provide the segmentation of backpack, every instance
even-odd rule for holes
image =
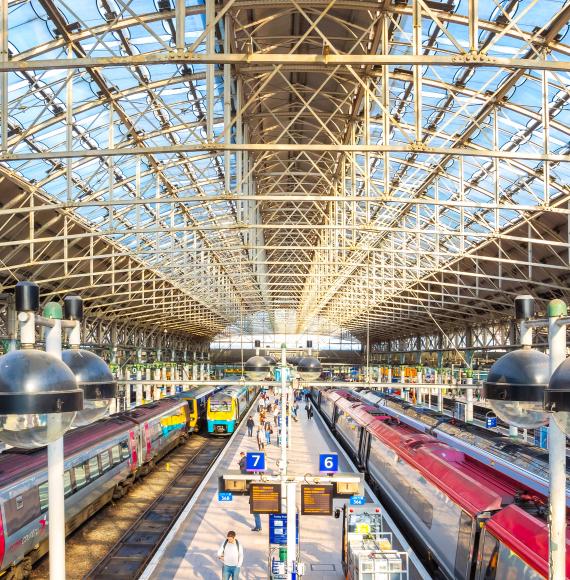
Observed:
[[[226,546],[228,542],[228,540],[226,539],[223,545],[222,550],[222,555],[224,555]],[[239,542],[236,537],[235,542],[238,550],[238,554],[239,556],[239,551],[240,547]]]

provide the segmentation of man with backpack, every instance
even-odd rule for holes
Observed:
[[[243,561],[243,550],[239,542],[236,537],[236,532],[232,530],[227,532],[226,539],[220,547],[217,553],[218,557],[223,563],[222,576],[222,580],[238,580],[240,571]]]

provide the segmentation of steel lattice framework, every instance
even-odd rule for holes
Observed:
[[[9,290],[19,279],[30,278],[43,285],[45,298],[81,291],[92,316],[152,325],[207,338],[260,312],[275,332],[287,318],[297,334],[316,327],[344,329],[375,342],[500,318],[511,306],[513,295],[528,292],[543,300],[556,296],[569,297],[570,3],[555,0],[207,0],[0,0],[0,291]]]

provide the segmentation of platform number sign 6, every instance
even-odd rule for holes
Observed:
[[[329,473],[338,471],[338,454],[320,454],[319,467],[319,471]]]
[[[265,454],[256,452],[246,453],[246,471],[265,471]]]

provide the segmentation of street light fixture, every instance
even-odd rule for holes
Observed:
[[[68,326],[68,321],[62,321],[62,309],[58,303],[49,303],[44,310],[44,317],[35,314],[39,307],[39,287],[32,282],[19,282],[16,286],[16,308],[18,312],[22,350],[9,353],[0,358],[0,440],[28,448],[33,448],[47,444],[48,468],[49,549],[50,555],[49,566],[50,580],[65,580],[65,521],[64,498],[64,456],[63,435],[70,426],[77,411],[83,410],[83,391],[77,387],[75,376],[66,364],[61,361],[61,331],[64,324]],[[45,338],[46,352],[34,349],[36,324],[46,328]]]
[[[261,381],[269,374],[270,370],[270,366],[266,358],[262,356],[253,356],[246,361],[244,367],[245,372],[249,379],[256,381]]]
[[[557,369],[552,376],[548,387],[544,393],[544,406],[546,410],[552,414],[554,419],[560,428],[567,436],[570,435],[570,359],[566,359]]]
[[[298,362],[297,369],[301,378],[307,381],[313,381],[318,380],[322,372],[322,367],[320,361],[316,358],[309,356],[303,358]]]
[[[488,400],[493,411],[504,421],[514,426],[525,429],[533,429],[545,425],[548,421],[548,417],[543,409],[544,391],[548,384],[549,376],[549,357],[545,354],[526,346],[522,349],[510,352],[497,360],[490,369],[487,380],[483,384],[483,397]]]
[[[111,402],[116,396],[117,384],[108,366],[102,358],[90,351],[80,349],[80,323],[83,317],[83,306],[82,299],[74,294],[64,298],[64,310],[65,318],[75,322],[70,331],[69,335],[70,349],[62,352],[62,360],[71,370],[75,376],[78,387],[84,392],[84,409],[77,413],[73,422],[74,427],[87,425],[108,415]]]

